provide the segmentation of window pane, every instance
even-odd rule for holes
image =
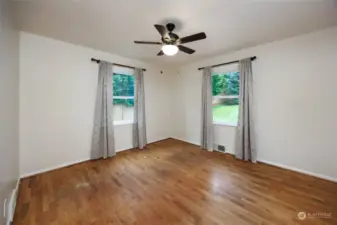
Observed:
[[[114,121],[120,121],[124,120],[131,121],[133,120],[134,102],[134,99],[113,99],[113,117]]]
[[[113,75],[113,116],[114,121],[132,121],[133,119],[134,94],[134,77],[131,75],[115,73]]]
[[[213,109],[212,107],[213,115],[213,121],[236,125],[238,121],[238,115],[239,99],[237,98],[228,99],[218,98],[214,98],[213,101]]]
[[[113,73],[113,96],[134,96],[134,77],[130,75],[120,74]]]
[[[220,122],[228,124],[236,125],[238,120],[238,111],[239,101],[238,97],[239,93],[239,72],[233,72],[217,73],[212,73],[212,83],[213,105],[213,121]]]
[[[230,95],[239,95],[239,72],[227,72],[225,73],[219,73],[213,74],[212,79],[212,92],[213,96]]]

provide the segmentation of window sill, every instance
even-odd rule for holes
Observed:
[[[113,124],[115,126],[124,125],[133,124],[134,122],[130,120],[125,120],[121,121],[114,121]]]
[[[228,126],[233,127],[237,127],[237,123],[231,123],[219,121],[213,121],[213,124],[216,125]]]

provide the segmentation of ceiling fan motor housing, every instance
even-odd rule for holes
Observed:
[[[169,38],[162,38],[162,42],[166,44],[176,44],[176,43],[179,38],[179,36],[174,33],[169,33],[168,36],[169,34]]]
[[[171,32],[175,29],[175,25],[172,23],[168,23],[166,26],[167,30],[169,31],[168,34],[169,37],[164,37],[162,38],[162,42],[166,44],[176,44],[176,43],[179,38],[180,37],[176,34]]]
[[[171,33],[175,28],[175,24],[171,23],[168,23],[166,26],[167,30]]]

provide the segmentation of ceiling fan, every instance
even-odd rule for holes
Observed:
[[[176,34],[171,32],[175,29],[175,25],[172,23],[168,23],[165,29],[165,26],[161,25],[154,25],[154,26],[157,30],[161,36],[161,42],[143,41],[134,41],[134,43],[139,44],[145,44],[162,45],[162,50],[156,55],[160,56],[165,55],[163,54],[170,56],[175,55],[179,50],[188,54],[192,54],[196,51],[180,44],[183,44],[196,41],[201,40],[206,38],[206,34],[203,32],[188,36],[181,38]]]

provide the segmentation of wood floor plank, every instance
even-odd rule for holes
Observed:
[[[133,150],[122,152],[112,159],[90,161],[23,179],[20,184],[18,201],[13,225],[110,225],[208,225],[273,224],[277,225],[302,224],[333,224],[337,225],[337,183],[332,182],[271,166],[264,164],[253,164],[236,160],[230,155],[202,151],[199,147],[173,139],[163,141],[149,145],[148,149],[143,151]],[[301,211],[310,213],[311,217],[300,221],[296,215]],[[317,218],[313,213],[326,213],[327,218]]]

